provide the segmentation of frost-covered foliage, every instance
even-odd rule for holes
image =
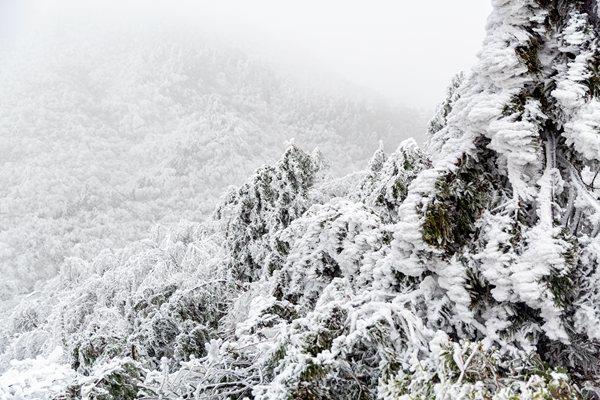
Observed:
[[[421,151],[414,140],[410,139],[401,143],[396,151],[386,156],[381,146],[371,158],[366,176],[361,181],[360,186],[352,198],[360,200],[369,206],[375,209],[384,217],[387,222],[395,221],[398,217],[397,210],[408,194],[408,185],[421,171],[429,166],[429,162],[423,151]]]
[[[307,87],[295,74],[254,54],[252,49],[239,48],[192,28],[163,26],[147,30],[117,26],[92,26],[85,30],[62,26],[44,30],[35,38],[23,37],[11,46],[1,43],[0,72],[0,228],[0,301],[15,292],[31,290],[35,281],[53,276],[68,257],[90,259],[105,248],[115,248],[143,238],[155,224],[170,224],[185,220],[200,220],[212,212],[216,201],[228,185],[239,185],[257,167],[278,157],[292,137],[308,148],[318,146],[334,164],[333,175],[361,167],[380,138],[388,147],[396,144],[398,132],[412,132],[408,114],[403,108],[393,109],[378,99],[356,93],[331,79],[329,88]]]
[[[323,179],[322,157],[291,146],[278,163],[260,169],[242,186],[227,193],[211,221],[157,232],[153,238],[133,244],[118,252],[106,251],[90,263],[73,260],[39,293],[24,300],[4,329],[4,360],[31,358],[61,344],[73,371],[62,375],[60,398],[243,399],[267,400],[366,399],[391,400],[432,399],[597,399],[600,392],[600,214],[600,191],[596,183],[600,157],[593,149],[596,131],[590,117],[596,98],[598,26],[595,1],[496,0],[478,66],[462,81],[433,137],[431,151],[423,152],[411,141],[403,142],[393,154],[379,148],[363,171],[338,180]],[[35,361],[12,362],[10,371]]]
[[[579,377],[585,379],[597,376],[600,353],[600,343],[590,331],[599,321],[588,312],[598,307],[585,292],[598,283],[594,275],[598,264],[589,260],[590,244],[598,234],[598,194],[591,180],[598,167],[593,142],[599,131],[574,131],[571,127],[589,122],[586,112],[596,100],[598,26],[594,4],[585,1],[557,2],[497,0],[488,27],[489,33],[480,56],[480,63],[462,85],[444,126],[436,134],[437,149],[431,153],[433,167],[415,178],[399,211],[400,220],[395,228],[391,251],[382,265],[385,277],[392,272],[412,276],[433,275],[449,304],[441,315],[457,338],[483,338],[498,345],[537,350],[547,363],[569,369]],[[394,285],[398,278],[389,278],[385,285]]]
[[[460,96],[460,89],[465,81],[465,74],[462,72],[453,77],[446,91],[446,97],[443,102],[439,104],[432,119],[430,121],[428,127],[428,132],[430,135],[434,135],[444,128],[447,124],[447,120],[452,111],[454,105]]]
[[[52,398],[60,394],[68,385],[72,383],[76,373],[70,368],[68,364],[61,362],[62,350],[60,346],[44,356],[39,356],[34,359],[29,359],[21,361],[16,360],[12,361],[8,369],[4,371],[0,378],[0,398],[7,400],[43,400]]]
[[[236,271],[240,279],[256,280],[262,276],[267,254],[272,246],[278,246],[278,243],[270,243],[270,233],[286,228],[292,221],[302,215],[310,204],[308,193],[316,178],[317,173],[321,167],[320,154],[308,155],[295,146],[290,146],[281,160],[274,166],[266,166],[258,170],[248,183],[229,193],[216,211],[216,218],[222,223],[225,234],[226,246],[231,250],[232,269]]]

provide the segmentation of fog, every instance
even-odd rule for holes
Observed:
[[[390,99],[429,111],[439,100],[449,79],[456,71],[468,69],[473,63],[483,37],[486,18],[491,8],[488,0],[373,1],[341,0],[310,0],[294,2],[276,0],[170,1],[44,1],[2,0],[0,4],[0,30],[4,41],[9,41],[48,23],[58,24],[76,21],[83,24],[90,20],[121,20],[127,23],[149,25],[167,21],[186,21],[213,32],[255,42],[264,47],[276,48],[282,58],[291,54],[300,55],[307,63],[316,64],[356,84],[375,91]]]
[[[0,301],[15,292],[25,292],[54,275],[72,257],[89,260],[104,250],[142,239],[155,224],[169,225],[182,220],[200,221],[210,214],[228,185],[241,185],[256,169],[279,158],[292,140],[305,150],[318,149],[330,166],[331,177],[363,169],[380,144],[389,153],[410,136],[425,143],[426,123],[452,76],[472,65],[483,35],[488,3],[480,0],[412,2],[320,1],[287,2],[272,0],[238,1],[190,1],[0,0],[0,122],[0,275],[11,277],[0,283]]]
[[[363,80],[378,74],[369,70],[371,62],[352,67],[351,52],[344,49],[333,28],[327,29],[323,15],[317,16],[317,4],[308,3],[306,14],[266,2],[250,7],[227,2],[218,4],[179,2],[177,9],[158,2],[149,7],[140,2],[36,2],[2,2],[2,45],[0,49],[0,209],[0,275],[10,277],[0,282],[0,301],[15,292],[27,292],[59,271],[71,257],[89,261],[105,249],[113,249],[144,238],[156,224],[171,226],[181,220],[199,221],[209,216],[228,185],[240,185],[259,167],[278,160],[292,141],[308,152],[318,148],[332,176],[340,176],[364,168],[381,142],[386,151],[394,151],[403,140],[411,136],[424,139],[426,113],[415,112],[415,102],[405,97],[408,107],[380,99],[377,85]],[[332,39],[320,44],[316,36]]]

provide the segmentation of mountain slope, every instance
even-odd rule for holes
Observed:
[[[356,167],[356,163],[367,158],[377,140],[393,144],[398,138],[414,133],[413,117],[376,100],[350,100],[346,93],[324,92],[306,86],[291,74],[221,40],[185,27],[150,29],[96,26],[84,30],[67,27],[44,30],[39,37],[24,40],[5,50],[0,69],[0,156],[0,271],[14,277],[13,283],[4,280],[2,293],[31,289],[36,280],[51,277],[68,257],[90,258],[107,247],[118,247],[143,237],[154,224],[173,224],[182,219],[201,220],[213,209],[215,201],[228,185],[237,184],[262,163],[276,158],[293,138],[312,148],[318,146],[332,161],[334,175]]]

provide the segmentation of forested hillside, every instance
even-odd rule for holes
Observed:
[[[390,149],[398,137],[414,135],[420,124],[408,110],[392,108],[374,96],[362,95],[347,84],[319,75],[309,86],[294,72],[221,39],[184,26],[176,27],[147,28],[93,26],[79,29],[67,24],[43,30],[32,38],[25,37],[10,46],[3,46],[0,68],[0,272],[13,278],[1,281],[0,299],[16,291],[30,291],[34,282],[51,277],[70,256],[89,259],[103,249],[119,247],[144,237],[155,224],[166,225],[184,220],[201,220],[212,211],[216,200],[228,185],[238,184],[257,167],[278,157],[292,138],[310,148],[318,147],[331,162],[333,175],[357,168],[382,139]],[[325,87],[318,80],[329,80]]]
[[[400,141],[393,152],[379,147],[359,171],[334,180],[326,173],[326,156],[306,150],[297,142],[286,149],[279,160],[257,169],[244,183],[225,192],[208,220],[153,230],[152,235],[116,251],[106,250],[90,261],[72,259],[58,275],[17,307],[3,331],[5,373],[0,376],[0,394],[9,399],[254,399],[258,400],[375,399],[385,400],[446,399],[597,399],[600,395],[600,237],[600,190],[596,179],[600,168],[599,27],[596,1],[495,0],[478,64],[470,73],[456,76],[430,125],[429,143],[421,149],[414,140]]]

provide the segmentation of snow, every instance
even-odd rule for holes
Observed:
[[[47,356],[39,356],[33,359],[15,360],[11,362],[9,368],[0,374],[0,398],[4,400],[46,400],[51,399],[53,395],[57,395],[71,383],[76,374],[68,365],[64,363],[63,348],[57,347]]]

